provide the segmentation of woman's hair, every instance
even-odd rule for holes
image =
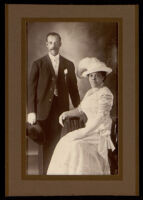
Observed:
[[[103,71],[98,72],[102,75],[103,79],[104,82],[106,79],[106,75],[107,73]]]

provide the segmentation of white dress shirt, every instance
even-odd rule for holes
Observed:
[[[58,76],[59,64],[59,54],[58,54],[55,56],[54,56],[49,53],[49,56],[53,66],[55,73],[56,76]],[[55,85],[54,94],[56,96],[58,96],[58,92],[57,85]]]
[[[58,75],[59,65],[59,54],[58,54],[55,56],[54,56],[49,53],[49,56],[53,66],[56,76]]]

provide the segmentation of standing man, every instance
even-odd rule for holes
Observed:
[[[71,98],[73,106],[77,107],[80,101],[80,98],[77,85],[77,80],[75,74],[75,68],[73,63],[60,55],[59,52],[61,45],[61,38],[59,34],[54,32],[52,32],[46,35],[46,46],[48,50],[48,54],[41,58],[37,60],[33,63],[29,79],[28,86],[28,121],[30,124],[39,123],[43,130],[46,136],[46,143],[43,147],[43,155],[44,173],[45,175],[55,146],[60,138],[61,127],[59,123],[59,117],[61,113],[69,109],[69,93]]]

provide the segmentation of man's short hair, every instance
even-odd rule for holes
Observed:
[[[46,37],[46,42],[47,40],[47,39],[50,35],[55,36],[57,36],[58,37],[60,42],[61,42],[61,37],[58,33],[54,32],[51,32],[47,34]]]

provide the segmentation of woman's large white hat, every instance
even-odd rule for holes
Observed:
[[[85,77],[87,77],[88,74],[95,72],[100,72],[98,71],[106,72],[107,75],[111,73],[112,71],[112,69],[106,66],[107,65],[103,62],[102,62],[95,57],[85,57],[87,58],[83,58],[79,63],[78,70],[78,75],[80,78]]]

